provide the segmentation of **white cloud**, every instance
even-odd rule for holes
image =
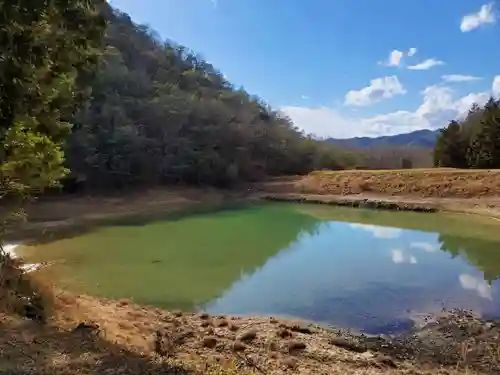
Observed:
[[[404,57],[409,57],[414,56],[417,52],[417,48],[413,47],[410,47],[407,53],[396,49],[390,52],[388,59],[385,61],[379,62],[379,64],[391,67],[397,67],[402,65]]]
[[[389,57],[387,64],[387,66],[399,66],[401,63],[404,53],[401,51],[397,50],[393,50],[390,54]]]
[[[491,286],[485,281],[468,274],[461,274],[459,277],[460,284],[464,289],[476,291],[480,297],[487,299],[492,300],[492,293]]]
[[[371,80],[370,85],[359,90],[352,90],[347,93],[345,97],[345,104],[355,106],[365,106],[391,98],[396,95],[402,95],[406,93],[406,91],[396,76],[388,76]]]
[[[494,79],[492,87],[492,91],[493,95],[500,98],[500,75],[497,75]]]
[[[422,102],[416,110],[400,110],[388,113],[384,113],[369,117],[354,117],[345,115],[342,111],[324,107],[317,108],[299,107],[282,107],[282,111],[291,118],[295,125],[307,132],[322,137],[348,138],[355,136],[374,136],[398,134],[421,129],[437,129],[446,125],[451,119],[460,118],[466,114],[473,103],[484,104],[492,93],[491,90],[473,93],[457,98],[451,88],[441,85],[429,86],[422,93]],[[500,87],[500,76],[496,76],[491,89],[499,91]]]
[[[326,137],[333,136],[343,138],[349,138],[354,134],[352,133],[354,123],[351,119],[344,117],[339,113],[329,108],[324,107],[314,108],[291,106],[281,108],[281,111],[289,117],[293,121],[295,125],[309,134],[313,134],[319,137]]]
[[[420,63],[415,65],[409,66],[408,67],[409,70],[427,70],[433,67],[446,64],[445,63],[444,61],[438,60],[434,58],[430,58]]]
[[[456,109],[459,114],[462,115],[466,114],[473,104],[476,103],[480,105],[485,104],[491,95],[491,92],[481,92],[479,93],[472,93],[465,96],[456,101],[455,104]]]
[[[404,255],[402,251],[396,249],[391,251],[392,259],[393,262],[397,264],[400,264],[405,262],[404,259]]]
[[[391,258],[394,263],[399,264],[407,263],[412,264],[417,264],[418,262],[415,256],[411,255],[411,254],[407,256],[402,250],[397,249],[393,249],[392,251],[391,249]]]
[[[411,243],[410,244],[410,248],[418,249],[423,250],[427,252],[433,252],[439,249],[439,247],[430,243],[424,242],[413,242]]]
[[[302,94],[301,99],[305,100],[309,99],[309,97],[305,95],[303,95]]]
[[[481,77],[473,76],[469,75],[451,74],[449,75],[444,75],[443,74],[442,79],[447,82],[465,82],[481,80],[483,78]]]
[[[493,24],[498,20],[494,11],[494,2],[482,5],[480,9],[477,13],[471,13],[464,16],[461,23],[460,28],[462,32],[468,32],[487,24]]]
[[[391,239],[398,238],[401,234],[403,230],[396,228],[385,227],[373,225],[363,224],[359,224],[350,224],[351,228],[364,230],[371,233],[376,238],[387,239]]]

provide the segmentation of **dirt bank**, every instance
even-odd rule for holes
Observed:
[[[255,198],[248,196],[248,190],[225,190],[213,189],[169,187],[136,191],[129,191],[121,194],[107,195],[69,196],[45,197],[26,204],[24,208],[27,217],[27,221],[19,221],[12,227],[8,236],[9,240],[25,239],[39,234],[71,229],[78,230],[85,227],[103,224],[129,218],[140,218],[151,219],[189,212],[220,207],[228,204],[246,202]]]
[[[494,323],[481,322],[475,318],[461,315],[436,323],[432,331],[422,329],[416,334],[395,338],[369,337],[354,335],[342,331],[271,318],[247,318],[171,312],[134,305],[127,301],[111,301],[82,296],[59,294],[57,301],[58,308],[54,319],[45,326],[10,316],[0,316],[0,369],[42,374],[251,374],[456,374],[494,373],[500,368],[494,359],[498,330]]]
[[[301,193],[346,195],[355,194],[372,194],[424,197],[480,198],[485,197],[498,197],[500,193],[500,170],[474,170],[442,169],[435,169],[394,170],[382,171],[350,171],[330,172],[322,171],[314,172],[302,179],[296,184]]]
[[[500,218],[500,171],[475,171],[448,169],[423,169],[421,170],[387,171],[361,171],[315,172],[310,175],[275,179],[256,185],[254,189],[264,199],[282,201],[305,202],[382,209],[426,211],[446,211],[477,214]]]

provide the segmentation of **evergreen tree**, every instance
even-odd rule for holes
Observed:
[[[481,126],[480,129],[471,142],[470,148],[468,153],[469,165],[476,168],[496,168],[500,167],[500,101],[495,101],[495,98],[490,98],[482,112],[482,117],[480,121]]]
[[[451,121],[447,128],[441,129],[441,133],[437,140],[434,155],[434,160],[435,166],[446,167],[463,168],[467,166],[466,156],[467,152],[467,143],[463,136],[460,123],[456,121]]]

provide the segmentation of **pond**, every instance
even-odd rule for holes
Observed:
[[[112,298],[129,298],[138,303],[173,309],[197,310],[202,309],[214,314],[265,315],[292,317],[359,330],[368,333],[394,333],[408,329],[424,314],[455,308],[472,309],[488,317],[500,316],[500,284],[496,281],[500,274],[500,222],[490,219],[465,215],[377,211],[316,205],[271,203],[140,223],[117,224],[100,227],[79,235],[23,247],[21,254],[30,262],[52,262],[52,266],[41,271],[55,276],[59,285],[74,291]]]

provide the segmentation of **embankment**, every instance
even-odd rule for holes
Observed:
[[[182,374],[186,375],[285,374],[355,374],[378,375],[407,374],[419,375],[430,374],[467,375],[496,373],[500,370],[497,352],[499,330],[494,322],[484,322],[469,314],[453,313],[416,332],[394,338],[374,337],[352,334],[344,331],[273,318],[213,316],[201,313],[168,312],[157,309],[134,305],[128,301],[114,301],[60,293],[56,299],[56,314],[46,325],[0,314],[0,369],[21,371],[31,374]]]
[[[305,202],[380,209],[406,210],[430,212],[439,211],[447,211],[477,214],[500,218],[500,170],[467,170],[445,169],[416,169],[412,170],[363,171],[318,171],[305,176],[274,179],[265,183],[256,185],[255,189],[263,199],[281,201]]]
[[[105,224],[111,222],[127,221],[129,218],[151,220],[168,216],[217,208],[230,204],[237,204],[250,201],[257,198],[248,196],[248,190],[224,190],[207,188],[169,187],[125,192],[121,194],[79,195],[44,197],[27,204],[24,208],[28,220],[15,222],[7,234],[8,240],[14,242],[44,233],[48,235],[52,232],[71,230],[79,231],[92,226]]]

